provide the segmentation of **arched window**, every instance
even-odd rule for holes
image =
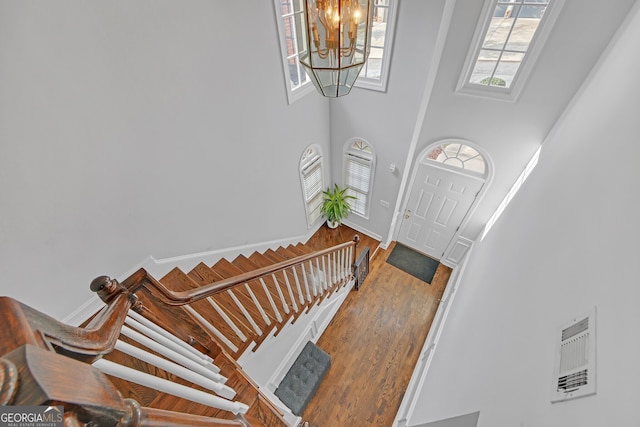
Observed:
[[[443,143],[428,151],[422,160],[436,162],[446,165],[450,167],[463,169],[467,171],[484,177],[487,171],[486,164],[483,157],[478,151],[471,147],[462,143],[456,142]]]
[[[351,139],[345,144],[344,151],[344,184],[347,189],[347,194],[356,197],[349,200],[353,213],[368,218],[375,165],[375,157],[374,152],[370,144],[361,139]]]
[[[301,158],[300,165],[300,173],[303,195],[308,226],[310,228],[320,219],[323,196],[322,192],[324,185],[321,149],[316,145],[310,145],[304,152]]]

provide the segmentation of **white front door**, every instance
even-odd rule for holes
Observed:
[[[410,194],[408,204],[401,225],[398,241],[403,244],[432,257],[439,260],[443,255],[446,249],[470,208],[484,183],[484,179],[425,163],[419,163],[416,175]]]

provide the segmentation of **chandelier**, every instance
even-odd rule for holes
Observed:
[[[372,0],[307,0],[305,9],[303,31],[298,40],[302,45],[300,56],[300,61],[318,91],[323,95],[329,97],[339,97],[349,93],[369,55],[371,36],[372,14]]]

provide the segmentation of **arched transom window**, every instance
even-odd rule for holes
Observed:
[[[469,172],[483,176],[486,176],[486,164],[482,155],[474,148],[461,143],[454,142],[452,143],[443,143],[428,151],[422,160],[437,162],[451,167],[463,169]]]

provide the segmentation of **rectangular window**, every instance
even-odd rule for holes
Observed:
[[[345,181],[347,188],[347,194],[356,197],[355,199],[350,199],[349,202],[352,208],[353,212],[363,216],[367,216],[367,209],[370,185],[371,169],[371,161],[359,159],[355,156],[347,154],[346,160]]]
[[[373,21],[372,29],[371,46],[369,57],[356,82],[355,86],[363,88],[384,91],[386,90],[392,43],[394,32],[395,19],[398,0],[374,0]]]
[[[302,170],[303,185],[307,214],[308,226],[314,225],[321,216],[321,209],[323,201],[323,197],[322,190],[323,186],[322,167],[321,158],[317,158],[315,161]]]
[[[314,86],[299,62],[299,57],[306,53],[304,39],[306,35],[301,29],[305,28],[304,21],[304,14],[305,0],[274,0],[274,4],[280,42],[285,82],[289,105],[314,90]],[[397,4],[398,0],[374,0],[372,39],[370,55],[355,84],[358,87],[382,91],[386,90]]]
[[[486,0],[481,20],[478,25],[466,62],[465,67],[457,88],[459,92],[514,101],[516,99],[542,47],[559,12],[564,0]]]
[[[307,93],[313,91],[313,86],[304,69],[300,64],[299,59],[300,55],[305,53],[304,49],[305,43],[298,37],[305,37],[304,32],[296,30],[304,27],[303,21],[304,17],[304,0],[274,0],[277,19],[276,18],[279,33],[288,99],[290,104]]]

